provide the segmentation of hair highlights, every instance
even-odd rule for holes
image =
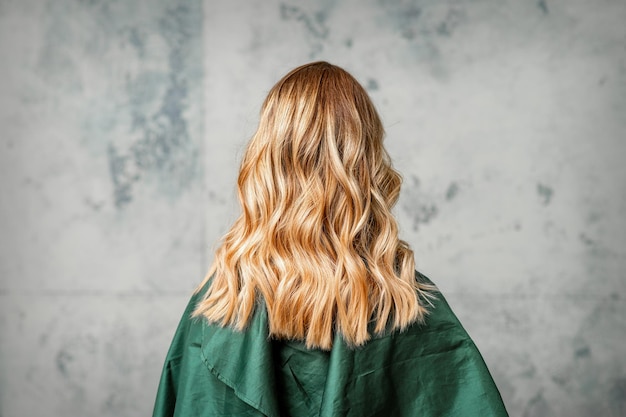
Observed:
[[[413,253],[406,243],[398,238],[398,226],[390,210],[400,196],[401,176],[392,168],[389,156],[382,144],[384,131],[377,112],[363,87],[345,70],[325,62],[315,62],[293,69],[271,89],[262,107],[259,127],[249,143],[242,161],[238,181],[238,193],[243,210],[216,252],[214,262],[201,286],[212,278],[208,291],[193,314],[240,330],[245,329],[260,294],[267,307],[270,333],[274,337],[305,340],[307,346],[330,349],[335,331],[340,333],[349,346],[359,346],[369,339],[368,323],[374,319],[374,332],[380,333],[389,328],[402,329],[425,316],[426,310],[419,297],[428,291],[415,280]]]

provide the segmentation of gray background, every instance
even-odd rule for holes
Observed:
[[[347,68],[365,85],[378,107],[387,129],[387,147],[406,181],[396,210],[403,237],[414,247],[418,268],[437,283],[481,350],[512,416],[626,416],[626,167],[626,1],[614,0],[466,1],[462,0],[190,1],[0,0],[0,416],[137,416],[150,414],[164,356],[187,299],[208,268],[216,241],[226,231],[238,211],[234,187],[243,146],[254,131],[261,102],[270,87],[292,67],[321,58]]]

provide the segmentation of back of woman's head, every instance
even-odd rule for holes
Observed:
[[[391,209],[399,196],[401,177],[393,168],[382,143],[384,132],[377,112],[363,87],[345,70],[325,62],[315,62],[293,69],[271,89],[262,107],[259,127],[249,143],[242,162],[238,182],[238,190],[243,212],[224,238],[205,281],[212,277],[209,289],[194,313],[211,321],[244,329],[258,300],[267,306],[270,333],[273,337],[305,340],[307,346],[329,349],[337,331],[350,346],[360,346],[369,339],[368,323],[373,320],[377,334],[389,329],[401,329],[422,318],[425,312],[418,295],[421,290],[415,280],[413,253],[405,243],[398,239],[398,228]]]

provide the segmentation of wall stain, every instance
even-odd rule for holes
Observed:
[[[56,367],[60,374],[66,378],[68,377],[68,369],[70,365],[74,360],[74,356],[71,353],[64,349],[61,349],[57,354],[55,358]]]
[[[89,382],[95,377],[93,364],[96,363],[98,343],[97,339],[91,334],[64,334],[59,347],[54,357],[54,363],[63,391],[68,394],[68,399],[76,406],[86,403],[87,397],[86,393]]]
[[[534,379],[536,375],[536,367],[531,363],[518,375],[521,377],[527,379]]]
[[[280,6],[280,17],[284,20],[295,20],[302,23],[305,28],[310,35],[316,38],[323,39],[327,39],[329,32],[329,28],[325,25],[326,13],[322,11],[313,14],[313,16],[299,8],[301,7],[289,5],[282,3]]]
[[[145,35],[139,28],[133,27],[128,30],[128,41],[135,50],[139,58],[143,58],[145,55],[145,51],[146,49],[145,44],[146,42]]]
[[[83,144],[88,146],[96,157],[105,156],[108,160],[108,173],[113,189],[111,199],[119,210],[133,201],[133,189],[142,181],[150,181],[161,194],[174,200],[193,185],[201,176],[199,133],[195,127],[199,125],[186,114],[201,103],[202,67],[201,61],[203,20],[201,2],[189,2],[178,0],[173,2],[155,2],[153,6],[163,8],[148,12],[140,20],[133,16],[142,9],[136,2],[84,1],[76,2],[46,2],[43,41],[33,70],[59,99],[65,96],[83,99],[85,74],[94,67],[104,68],[102,82],[105,86],[96,98],[90,99],[78,115]],[[98,212],[103,203],[85,203]],[[132,62],[111,62],[121,56],[129,58]],[[121,70],[127,71],[120,78],[116,74]],[[148,35],[153,36],[156,42],[148,42]],[[174,4],[168,10],[163,3]],[[85,21],[76,25],[76,19]]]
[[[537,187],[537,193],[540,197],[542,200],[542,204],[545,206],[549,205],[553,196],[554,192],[554,190],[550,187],[544,184],[538,182]]]
[[[579,236],[580,241],[586,246],[593,246],[595,242],[594,241],[594,240],[590,238],[584,233],[580,233]]]
[[[525,417],[548,417],[553,415],[550,408],[548,403],[545,399],[542,392],[539,392],[527,402],[523,415]]]
[[[449,80],[450,70],[447,65],[446,56],[447,42],[457,35],[459,30],[468,25],[468,13],[464,4],[457,2],[426,2],[418,0],[379,0],[378,4],[386,18],[386,25],[389,31],[396,33],[405,43],[402,65],[411,65],[410,61],[419,63],[427,67],[432,77],[442,81]]]
[[[596,223],[602,220],[603,219],[603,215],[600,213],[596,211],[592,211],[586,216],[586,220],[588,224]]]
[[[87,363],[89,363],[89,359],[93,357],[97,348],[97,339],[92,335],[76,335],[65,340],[63,344],[59,349],[55,356],[55,364],[58,372],[67,380],[79,380],[85,376],[85,369],[81,368]]]
[[[113,183],[113,197],[115,206],[120,208],[126,205],[132,201],[131,185],[140,178],[139,174],[128,174],[127,169],[130,157],[119,154],[113,144],[109,144],[107,149],[108,155],[110,176]]]
[[[537,5],[541,12],[546,15],[549,14],[549,10],[547,5],[547,1],[545,0],[538,0]]]
[[[609,391],[609,400],[608,402],[612,415],[617,416],[622,416],[626,415],[626,376],[618,378],[612,381]]]
[[[132,186],[146,176],[155,177],[161,191],[172,198],[176,197],[190,186],[199,177],[199,151],[192,138],[184,113],[189,106],[189,81],[193,80],[194,62],[189,62],[190,48],[191,41],[200,35],[201,25],[201,16],[197,16],[198,11],[184,3],[167,11],[159,21],[158,32],[164,40],[169,49],[167,57],[168,73],[160,78],[140,76],[127,82],[127,93],[131,99],[132,133],[137,138],[123,151],[110,142],[107,150],[110,174],[114,189],[114,202],[118,210],[129,204],[133,199]],[[154,101],[150,95],[164,82],[166,86],[163,96],[154,99],[161,101],[158,109],[150,114],[145,109]],[[131,41],[139,50],[143,47],[139,35],[131,35]]]
[[[578,348],[574,351],[574,356],[577,358],[587,358],[591,356],[591,349],[587,346],[583,346]]]
[[[401,37],[411,42],[419,33],[417,26],[419,19],[422,14],[422,8],[414,2],[407,4],[397,4],[397,2],[392,2],[381,0],[379,2],[391,16],[395,27],[399,32]]]
[[[443,20],[439,24],[436,29],[437,34],[441,36],[447,37],[451,37],[455,31],[463,22],[466,18],[465,14],[463,11],[456,9],[450,9]]]
[[[371,78],[367,80],[366,89],[369,91],[375,91],[379,90],[379,85],[376,79]]]
[[[96,212],[100,211],[103,207],[105,205],[105,201],[101,200],[99,201],[95,201],[89,197],[84,197],[83,201],[89,208]]]
[[[439,211],[439,209],[435,202],[429,201],[430,199],[421,191],[419,178],[412,174],[410,178],[411,182],[406,188],[406,197],[403,202],[402,207],[412,220],[412,229],[416,232],[419,228],[420,224],[428,224],[435,218]]]
[[[457,183],[456,182],[452,182],[449,186],[447,190],[446,189],[445,198],[448,202],[449,201],[453,200],[457,195],[459,191],[459,187]]]
[[[624,304],[608,295],[596,301],[594,306],[584,319],[579,321],[579,330],[570,343],[572,355],[571,360],[566,364],[558,369],[551,378],[557,385],[581,406],[585,406],[590,410],[595,410],[600,415],[624,415],[624,408],[626,404],[626,378],[624,374],[622,340],[626,327],[622,318],[624,314]]]
[[[306,40],[310,47],[309,58],[314,59],[323,51],[326,43],[330,35],[330,31],[327,22],[330,13],[335,4],[335,0],[329,0],[315,3],[318,8],[316,11],[308,11],[298,6],[285,3],[279,4],[279,15],[282,21],[294,21],[299,23],[304,29]],[[352,38],[344,44],[349,48],[352,46]]]
[[[576,359],[585,359],[590,357],[592,353],[589,344],[585,338],[581,336],[576,336],[572,342],[573,358]]]
[[[552,381],[554,382],[561,387],[565,387],[570,381],[569,380],[566,376],[562,375],[555,375],[551,376]]]
[[[39,346],[42,347],[46,345],[49,339],[49,334],[44,332],[44,333],[41,334],[38,339]]]
[[[379,0],[379,5],[383,8],[390,18],[394,29],[399,33],[401,37],[409,41],[424,42],[422,41],[431,42],[435,40],[432,36],[449,38],[455,33],[457,29],[467,21],[467,15],[464,9],[457,4],[452,5],[444,2],[430,4],[416,0],[405,2]]]

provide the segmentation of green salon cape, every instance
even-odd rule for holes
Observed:
[[[258,306],[247,329],[241,332],[211,324],[201,319],[190,319],[190,315],[204,290],[191,298],[175,334],[164,365],[153,413],[154,417],[178,416],[183,417],[226,416],[327,416],[382,417],[405,416],[507,416],[500,394],[477,348],[452,311],[442,295],[438,293],[425,323],[412,325],[405,331],[374,338],[358,349],[349,349],[337,334],[331,351],[307,350],[302,342],[272,340],[268,338],[268,316],[263,304]],[[416,274],[419,281],[430,282],[424,275]]]

